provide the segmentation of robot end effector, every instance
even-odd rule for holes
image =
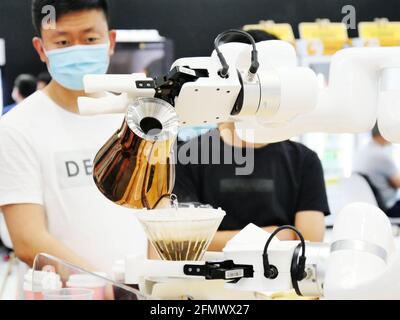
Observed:
[[[176,61],[167,75],[155,79],[149,78],[142,74],[120,75],[88,75],[84,80],[87,93],[112,92],[120,95],[108,95],[102,98],[79,98],[80,114],[124,113],[128,110],[126,120],[119,132],[114,135],[100,151],[95,160],[94,174],[97,186],[108,198],[116,203],[136,208],[154,208],[160,199],[172,192],[174,171],[172,167],[166,164],[171,157],[169,150],[180,126],[189,126],[207,123],[234,122],[238,136],[243,140],[254,143],[269,143],[283,141],[306,132],[347,133],[357,133],[371,130],[378,118],[380,130],[386,139],[395,142],[400,141],[400,126],[396,125],[400,115],[400,48],[355,48],[342,50],[333,57],[330,72],[330,82],[328,87],[319,89],[316,75],[311,69],[297,66],[297,55],[292,45],[283,41],[266,41],[250,45],[242,43],[227,43],[219,46],[219,36],[214,44],[216,48],[211,57],[182,58]],[[131,150],[154,151],[134,156],[143,159],[141,169],[135,163],[127,164],[131,160],[123,155],[126,148]],[[130,179],[118,179],[120,169],[131,167]],[[156,161],[156,167],[152,166],[155,153],[166,155],[163,163]],[[144,170],[146,176],[141,175],[139,180],[135,179],[137,170]],[[121,137],[130,142],[129,146],[121,141]],[[148,147],[132,148],[139,144]],[[154,135],[148,134],[150,130],[156,130]],[[157,187],[157,182],[162,182],[162,188]]]
[[[387,139],[394,142],[400,142],[400,128],[397,124],[400,114],[400,48],[353,48],[341,50],[332,57],[329,86],[325,88],[319,88],[316,74],[311,69],[297,66],[297,58],[295,50],[291,44],[281,41],[266,41],[251,45],[240,43],[227,43],[219,46],[220,35],[215,44],[216,49],[210,57],[183,58],[176,61],[167,75],[154,79],[148,78],[143,74],[119,75],[90,75],[85,77],[85,88],[88,93],[108,92],[121,93],[118,97],[114,95],[98,99],[80,98],[79,105],[82,114],[126,112],[127,107],[135,98],[152,97],[161,98],[175,107],[181,126],[200,125],[206,123],[235,122],[237,132],[242,139],[258,143],[266,143],[282,141],[307,132],[348,133],[356,133],[370,131],[378,119],[380,130]]]

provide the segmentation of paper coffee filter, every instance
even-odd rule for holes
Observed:
[[[200,260],[206,251],[218,228],[225,214],[223,210],[219,209],[191,208],[169,208],[138,213],[137,216],[143,227],[148,238],[155,248],[162,259],[167,260],[186,260],[190,261],[195,260]]]

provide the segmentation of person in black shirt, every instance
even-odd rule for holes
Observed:
[[[216,208],[221,207],[227,213],[209,250],[221,250],[229,239],[248,224],[253,223],[271,232],[279,226],[288,224],[296,226],[303,234],[306,240],[322,242],[325,228],[324,216],[329,214],[329,210],[322,167],[317,154],[300,143],[289,141],[265,145],[251,144],[243,141],[236,135],[233,123],[221,123],[218,128],[179,146],[176,172],[176,180],[174,192],[180,202],[198,202],[211,205]],[[295,240],[297,236],[291,231],[282,231],[277,236],[282,240]],[[258,36],[256,40],[260,41],[260,31],[257,31]]]

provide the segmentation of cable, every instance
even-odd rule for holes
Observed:
[[[294,227],[289,225],[283,225],[285,226],[278,227],[270,236],[265,245],[264,249],[263,254],[264,274],[266,278],[271,279],[276,278],[277,274],[277,270],[272,269],[268,259],[268,248],[273,238],[282,230],[289,229],[293,231],[297,234],[300,239],[302,251],[296,270],[296,277],[297,281],[303,280],[305,276],[305,265],[306,261],[305,250],[306,247],[304,238],[300,231]]]
[[[218,57],[221,63],[222,68],[219,72],[219,74],[222,78],[226,78],[230,75],[228,73],[229,67],[224,56],[220,50],[219,47],[221,40],[226,36],[230,34],[238,34],[244,36],[248,38],[253,48],[251,55],[251,65],[249,71],[249,77],[253,78],[257,72],[259,68],[258,56],[258,52],[256,47],[256,43],[253,37],[248,33],[244,31],[235,29],[230,29],[219,34],[216,38],[214,42],[214,46]]]

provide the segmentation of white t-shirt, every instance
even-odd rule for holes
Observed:
[[[43,205],[46,213],[49,231],[52,235],[101,271],[110,272],[114,262],[128,254],[144,254],[147,250],[147,241],[144,233],[134,214],[134,210],[121,207],[106,199],[98,190],[92,178],[92,162],[97,152],[122,124],[123,115],[81,116],[67,111],[54,103],[47,95],[38,91],[0,119],[0,206],[11,204],[30,203]],[[28,211],[25,219],[29,219]]]

